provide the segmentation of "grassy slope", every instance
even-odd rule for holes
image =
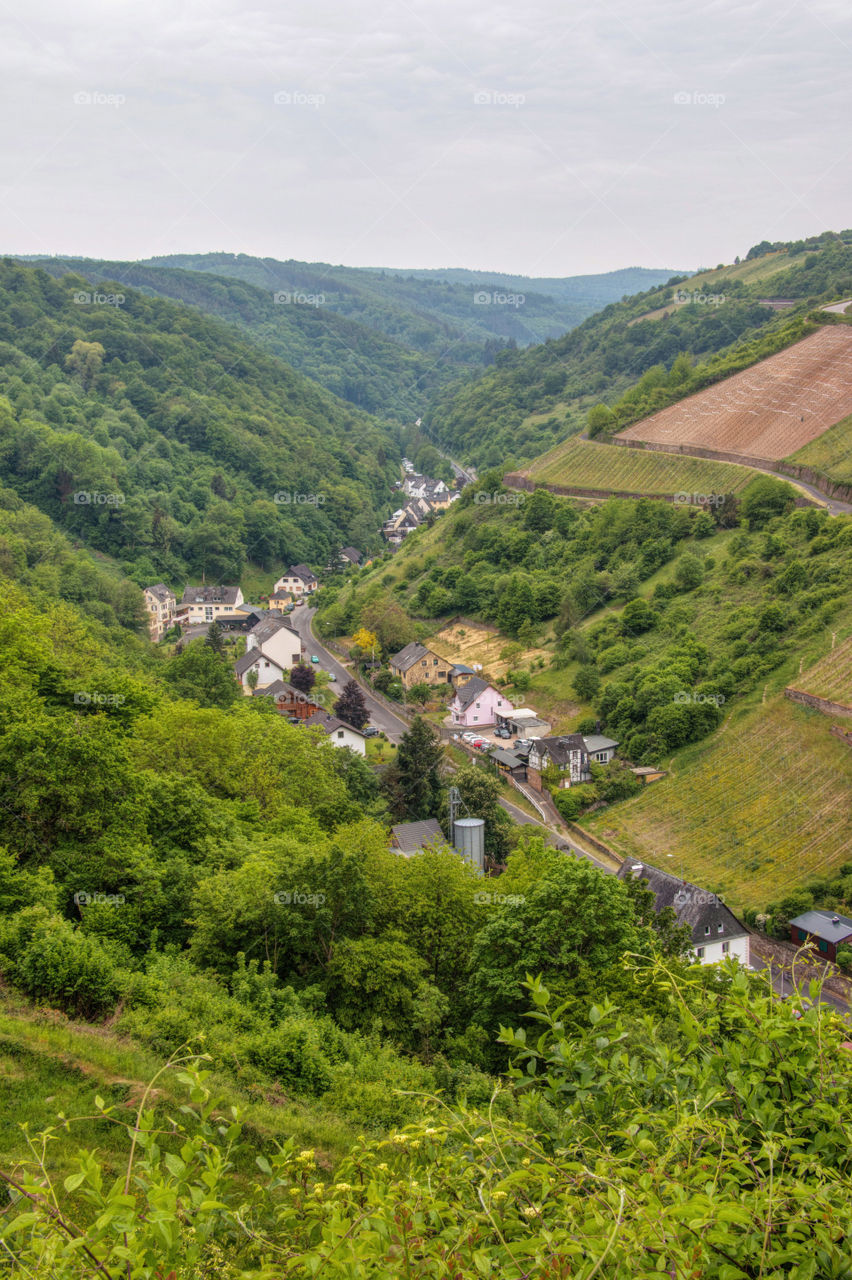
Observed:
[[[749,468],[684,456],[648,451],[616,448],[606,445],[571,438],[537,459],[525,472],[533,480],[568,486],[625,492],[640,492],[667,496],[679,492],[711,494],[741,491],[756,474]]]
[[[791,682],[793,687],[822,698],[852,706],[852,636],[833,649],[813,667],[796,676]]]
[[[32,1135],[54,1122],[56,1115],[87,1117],[72,1126],[79,1146],[97,1146],[117,1174],[123,1152],[126,1161],[126,1138],[123,1129],[93,1118],[95,1094],[99,1094],[121,1122],[129,1121],[147,1085],[163,1065],[163,1058],[110,1028],[72,1020],[52,1010],[35,1008],[4,991],[0,997],[0,1144],[6,1168],[27,1154],[27,1142],[21,1126],[27,1124]],[[224,1109],[239,1106],[254,1153],[294,1136],[300,1145],[324,1152],[328,1165],[342,1157],[354,1141],[355,1131],[339,1118],[288,1099],[285,1095],[252,1096],[215,1072],[208,1083]],[[158,1079],[153,1100],[172,1114],[189,1099],[173,1070]]]
[[[840,421],[823,434],[800,449],[784,461],[812,468],[822,473],[832,480],[843,483],[852,483],[852,414]]]
[[[725,895],[731,907],[760,906],[815,874],[847,861],[852,840],[852,751],[829,733],[828,719],[776,694],[766,702],[735,710],[715,736],[680,752],[669,776],[618,807],[584,820],[585,824],[624,856],[639,856]]]

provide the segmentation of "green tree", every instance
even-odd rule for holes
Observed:
[[[227,659],[221,657],[202,640],[189,642],[182,652],[170,658],[164,665],[163,676],[178,697],[194,700],[202,707],[229,708],[240,696],[240,689]]]
[[[338,699],[334,704],[334,714],[347,723],[360,730],[369,722],[369,712],[366,706],[363,693],[357,681],[351,679],[344,686]]]
[[[396,762],[399,793],[410,821],[435,817],[440,797],[439,767],[443,752],[431,726],[419,716],[414,719],[411,727],[403,736],[399,745]]]

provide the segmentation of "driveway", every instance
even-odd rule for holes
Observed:
[[[371,725],[385,734],[391,742],[398,743],[403,734],[407,731],[408,725],[378,700],[354,672],[337,658],[315,637],[311,623],[316,610],[306,604],[295,608],[288,618],[288,623],[299,635],[303,643],[305,659],[309,664],[313,655],[318,656],[320,669],[336,676],[338,694],[346,682],[353,678],[360,684],[369,713]]]

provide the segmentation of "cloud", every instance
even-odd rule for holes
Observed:
[[[405,266],[461,265],[556,275],[638,263],[676,268],[734,257],[759,239],[804,235],[848,223],[849,183],[840,126],[849,115],[852,14],[831,0],[787,8],[762,0],[743,5],[718,0],[697,9],[692,0],[606,0],[595,6],[539,0],[524,9],[474,0],[462,7],[445,0],[382,0],[368,12],[352,3],[295,3],[283,11],[263,2],[246,11],[230,0],[115,7],[83,0],[69,10],[53,0],[34,0],[9,26],[0,48],[4,252],[70,252],[119,257],[219,248],[277,256]]]

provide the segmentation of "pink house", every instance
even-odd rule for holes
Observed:
[[[480,677],[474,677],[458,689],[450,705],[453,725],[468,728],[478,728],[495,725],[497,712],[504,714],[511,710],[512,705],[506,697]]]

